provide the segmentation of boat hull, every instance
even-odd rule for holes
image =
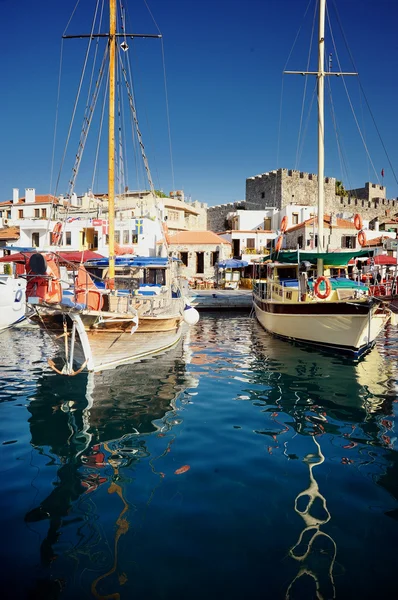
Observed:
[[[257,319],[264,329],[277,336],[358,356],[373,346],[377,337],[385,325],[389,316],[378,304],[370,302],[357,303],[341,302],[288,303],[268,302],[254,296],[254,308]]]
[[[25,291],[26,287],[26,280],[21,278],[17,279],[11,276],[0,276],[0,331],[17,324],[21,322],[25,319],[26,305]]]
[[[90,371],[95,372],[114,368],[121,364],[139,361],[147,357],[162,353],[176,344],[181,337],[183,325],[182,318],[177,316],[163,317],[159,322],[159,329],[155,328],[155,320],[151,319],[151,330],[137,328],[134,319],[124,315],[119,319],[113,313],[102,313],[100,321],[98,314],[93,311],[76,313],[72,311],[68,313],[55,309],[40,307],[39,311],[31,319],[47,333],[59,349],[55,361],[49,361],[54,370],[63,374],[75,374],[84,368]],[[82,329],[74,329],[74,320],[78,314]],[[67,373],[64,368],[68,365]]]

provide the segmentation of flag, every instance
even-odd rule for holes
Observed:
[[[384,167],[381,171],[381,176],[384,177]]]

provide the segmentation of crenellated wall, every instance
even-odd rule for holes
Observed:
[[[223,231],[230,228],[227,222],[228,214],[240,208],[248,210],[262,210],[274,207],[279,210],[293,203],[302,206],[316,206],[318,201],[318,175],[295,170],[279,169],[251,177],[246,180],[246,200],[207,208],[207,229],[217,232]],[[326,177],[324,181],[325,201],[324,210],[325,214],[336,213],[361,213],[364,220],[371,220],[376,217],[395,216],[398,212],[398,199],[386,200],[386,187],[366,181],[365,187],[347,191],[348,196],[336,196],[336,179],[332,177]]]

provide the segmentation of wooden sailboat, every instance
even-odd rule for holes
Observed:
[[[29,259],[28,272],[27,299],[34,312],[31,317],[56,343],[60,351],[57,362],[50,360],[49,364],[56,372],[66,375],[75,375],[83,370],[96,371],[112,368],[122,363],[134,361],[164,351],[174,345],[181,337],[183,321],[186,313],[183,299],[179,293],[172,293],[171,285],[162,287],[161,293],[151,304],[151,311],[144,310],[142,300],[139,296],[128,292],[122,294],[115,287],[115,76],[116,48],[118,36],[116,30],[116,0],[109,0],[110,27],[108,36],[109,63],[108,173],[109,241],[109,260],[106,290],[99,289],[83,264],[68,265],[70,286],[69,295],[65,295],[65,282],[61,275],[56,253],[34,254]],[[166,259],[164,269],[171,270],[171,263]],[[145,162],[148,175],[150,170]]]
[[[281,235],[276,244],[276,252],[273,257],[274,261],[267,265],[264,280],[260,275],[254,286],[253,299],[255,314],[261,325],[268,331],[282,337],[324,347],[358,356],[370,348],[392,314],[385,304],[370,295],[368,287],[349,280],[342,281],[332,280],[329,267],[336,266],[346,267],[350,259],[361,254],[361,251],[349,253],[332,252],[323,252],[324,228],[324,84],[325,76],[336,75],[357,75],[353,73],[339,73],[325,72],[324,62],[325,12],[326,0],[320,0],[319,8],[318,57],[318,70],[314,72],[299,72],[303,75],[313,75],[317,76],[318,115],[318,245],[316,254],[303,251],[291,253],[281,252],[283,235],[288,223],[281,223]]]

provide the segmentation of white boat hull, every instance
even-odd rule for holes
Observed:
[[[371,308],[367,314],[308,314],[288,312],[288,307],[283,314],[264,310],[259,303],[254,302],[256,316],[263,328],[273,334],[293,340],[326,347],[358,355],[373,345],[376,339],[388,320],[389,314],[381,311],[376,305]],[[297,309],[296,302],[292,308]]]
[[[18,279],[8,275],[4,276],[0,276],[0,330],[3,330],[25,319],[26,305],[26,299],[25,295],[26,285],[26,280],[20,278]]]

